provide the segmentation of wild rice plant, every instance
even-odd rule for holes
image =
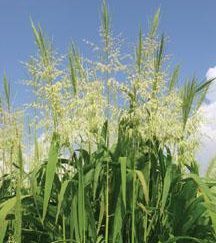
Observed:
[[[102,39],[102,47],[88,42],[98,56],[98,61],[82,57],[74,44],[70,45],[66,67],[62,68],[65,58],[58,55],[40,27],[31,23],[38,51],[26,64],[29,74],[26,84],[30,85],[35,99],[24,110],[31,118],[29,124],[22,125],[21,113],[12,107],[9,82],[4,77],[4,94],[1,99],[1,138],[0,145],[2,168],[0,190],[0,242],[78,242],[83,243],[120,242],[152,242],[216,242],[216,237],[215,180],[200,177],[194,152],[198,143],[197,132],[200,122],[198,108],[203,101],[208,87],[213,80],[208,80],[200,84],[195,78],[184,83],[183,87],[177,88],[179,69],[178,65],[171,74],[167,71],[165,50],[166,38],[157,34],[160,12],[159,10],[153,18],[149,33],[144,36],[140,30],[134,56],[130,55],[129,61],[121,54],[120,41],[113,35],[107,5],[103,1],[102,10],[102,22],[100,32]],[[27,146],[25,137],[27,132],[33,142]],[[30,132],[24,131],[28,125]],[[112,101],[115,95],[118,102]],[[120,75],[124,81],[118,79]]]

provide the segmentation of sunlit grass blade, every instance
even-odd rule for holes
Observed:
[[[159,23],[160,13],[160,9],[158,9],[154,17],[150,27],[150,31],[149,33],[150,37],[154,37],[157,31]]]
[[[50,147],[47,165],[46,170],[46,175],[44,192],[43,211],[42,222],[45,219],[49,202],[50,196],[51,194],[54,177],[56,171],[56,167],[58,160],[59,140],[58,142],[59,137],[58,134],[54,133],[52,139],[51,145]]]
[[[10,199],[9,199],[0,205],[0,226],[1,224],[0,231],[0,237],[1,235],[0,240],[1,238],[2,242],[0,242],[1,243],[3,243],[3,240],[6,232],[6,229],[8,222],[6,218],[6,217],[15,206],[17,201],[17,199],[18,198],[14,197]]]
[[[58,205],[56,217],[55,221],[56,225],[59,217],[59,216],[62,204],[64,199],[64,195],[68,185],[69,181],[70,180],[66,180],[62,183],[60,192],[58,196]]]
[[[77,69],[76,71],[77,67],[77,61],[76,61],[78,57],[77,56],[77,55],[74,45],[72,44],[68,54],[69,66],[70,78],[73,89],[74,95],[78,94],[77,93]]]
[[[121,235],[122,227],[122,217],[123,219],[122,210],[121,202],[121,198],[119,195],[116,208],[114,217],[113,234],[112,238],[112,242],[117,243],[117,242],[120,243],[122,242],[122,233]]]
[[[85,195],[84,186],[84,182],[82,166],[81,164],[82,162],[80,161],[79,169],[78,190],[77,198],[79,203],[78,204],[78,218],[79,230],[79,234],[81,238],[81,242],[85,242],[85,236],[86,224],[85,217],[86,219],[85,208],[85,200],[84,193]]]
[[[189,178],[190,178],[198,185],[199,189],[203,196],[205,204],[205,206],[208,210],[209,215],[211,218],[213,226],[216,235],[216,203],[215,205],[216,198],[214,194],[212,194],[210,190],[207,186],[201,179],[201,178],[194,174],[191,174],[186,177]]]
[[[38,29],[34,24],[32,20],[31,21],[32,29],[34,34],[35,40],[36,43],[38,48],[44,64],[45,66],[49,65],[51,60],[50,59],[51,46],[49,42],[46,40],[45,39],[44,35],[40,26],[38,26]]]
[[[163,190],[162,194],[161,205],[160,212],[163,213],[164,211],[165,205],[166,205],[169,194],[171,184],[172,180],[172,165],[169,165],[166,171],[166,172],[163,185]]]
[[[93,197],[95,200],[96,194],[96,193],[99,181],[99,176],[100,178],[101,173],[103,173],[101,164],[99,163],[98,162],[95,168],[94,173],[93,188]]]
[[[174,70],[171,76],[168,86],[169,91],[173,90],[176,85],[178,81],[180,69],[180,67],[181,66],[177,65]]]
[[[206,81],[203,83],[202,83],[199,85],[198,86],[196,90],[196,94],[197,93],[204,90],[209,87],[212,83],[213,82],[215,81],[216,77],[211,79],[210,79]]]
[[[150,203],[149,202],[149,192],[146,180],[144,177],[144,173],[143,175],[142,171],[137,170],[135,171],[138,178],[140,182],[142,187],[145,200],[146,204]]]
[[[186,124],[188,119],[191,112],[193,108],[194,100],[196,93],[197,84],[197,80],[198,79],[194,78],[190,81],[188,81],[184,84],[182,92],[182,101],[183,99],[182,107],[183,117],[183,121],[184,127]]]
[[[121,180],[122,186],[121,184],[122,197],[125,208],[126,208],[126,174],[127,158],[125,157],[121,157],[120,156],[119,161],[121,168]]]
[[[22,241],[22,214],[21,193],[22,184],[23,176],[23,160],[22,156],[21,145],[19,145],[18,152],[18,160],[19,170],[17,178],[16,198],[15,213],[15,239],[17,243],[21,243]]]
[[[110,33],[110,18],[108,10],[107,1],[105,0],[103,0],[102,7],[102,24],[101,22],[103,36],[105,44],[105,46],[108,50],[109,43]]]
[[[4,86],[4,90],[7,106],[9,112],[10,110],[10,102],[11,104],[10,98],[11,94],[10,93],[10,85],[8,80],[6,76],[6,74],[4,74],[3,81]]]
[[[155,72],[158,73],[161,67],[163,62],[163,58],[165,45],[165,39],[164,34],[163,34],[160,41],[159,47],[156,53],[155,64]]]
[[[142,31],[140,27],[140,29],[138,43],[137,47],[136,48],[136,61],[138,69],[138,73],[140,74],[141,70],[142,59],[143,49],[143,42]]]

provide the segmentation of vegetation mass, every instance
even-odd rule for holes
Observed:
[[[32,102],[20,108],[14,107],[12,103],[10,83],[4,75],[4,91],[1,96],[0,117],[0,159],[1,163],[0,186],[0,242],[40,242],[103,243],[101,242],[129,243],[216,242],[216,182],[213,176],[201,177],[195,156],[199,138],[198,130],[202,119],[199,108],[213,79],[200,82],[195,78],[187,81],[183,84],[178,83],[179,65],[170,72],[168,58],[165,53],[166,37],[157,33],[160,13],[159,9],[151,22],[148,34],[143,35],[141,29],[135,46],[129,55],[122,54],[122,39],[113,35],[107,6],[105,1],[102,5],[101,27],[99,33],[102,41],[97,45],[87,41],[93,51],[91,59],[82,56],[75,44],[71,44],[67,55],[61,56],[53,48],[52,44],[39,26],[32,25],[37,51],[36,55],[31,57],[25,66],[28,71],[28,78],[25,82],[32,94]]]

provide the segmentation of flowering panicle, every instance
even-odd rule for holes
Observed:
[[[164,67],[168,58],[165,54],[165,38],[163,34],[160,39],[156,34],[159,16],[159,10],[155,15],[149,33],[145,38],[140,30],[134,58],[124,63],[124,57],[121,53],[121,41],[113,36],[107,9],[103,7],[103,14],[100,35],[102,39],[102,46],[87,42],[92,48],[95,55],[93,59],[81,57],[77,48],[72,44],[66,59],[58,56],[53,50],[49,41],[44,38],[40,27],[36,28],[33,24],[33,29],[38,50],[38,55],[34,57],[26,64],[30,77],[26,83],[32,86],[35,98],[31,105],[35,111],[36,117],[39,121],[37,128],[42,130],[42,135],[50,139],[53,130],[60,134],[62,144],[69,144],[75,147],[89,145],[93,148],[99,140],[104,121],[108,120],[109,126],[109,139],[111,144],[116,142],[119,121],[124,117],[134,123],[138,133],[144,141],[157,139],[161,146],[170,146],[176,155],[177,160],[188,156],[192,158],[197,143],[195,133],[198,126],[198,120],[195,114],[191,116],[187,113],[187,122],[184,118],[185,111],[183,99],[180,92],[174,88],[178,72],[177,68],[172,75],[168,75]],[[63,68],[65,61],[67,65]]]
[[[22,139],[23,127],[23,111],[21,110],[15,110],[12,105],[11,99],[11,95],[10,84],[5,74],[3,79],[4,85],[4,92],[0,100],[0,163],[0,167],[2,174],[10,172],[12,172],[13,166],[13,165],[17,159],[17,154],[18,148]]]

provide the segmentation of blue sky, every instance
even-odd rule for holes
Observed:
[[[159,6],[161,9],[161,21],[160,30],[168,35],[170,39],[167,50],[172,56],[173,62],[181,64],[182,68],[182,79],[187,76],[192,76],[195,72],[200,78],[204,78],[206,72],[209,67],[216,65],[216,17],[215,13],[216,5],[216,1],[210,0],[201,1],[193,0],[110,0],[109,2],[114,30],[117,33],[121,32],[127,41],[132,42],[136,40],[139,27],[141,24],[145,32],[151,17]],[[30,23],[30,16],[35,23],[40,23],[46,31],[53,39],[56,49],[63,53],[67,50],[67,47],[70,40],[75,40],[85,54],[85,46],[81,39],[86,39],[94,41],[98,40],[97,32],[99,24],[100,8],[101,0],[24,0],[20,1],[14,0],[0,0],[0,28],[1,32],[0,45],[0,77],[2,77],[5,69],[13,84],[26,77],[25,70],[20,62],[28,59],[29,55],[34,54],[35,50]],[[22,95],[23,89],[17,83],[14,87],[18,97]]]
[[[88,52],[85,45],[82,40],[85,39],[95,42],[99,41],[98,34],[101,0],[96,0],[0,0],[0,78],[2,77],[5,70],[13,86],[13,92],[16,96],[16,104],[20,104],[24,102],[28,99],[28,94],[20,83],[27,75],[21,61],[27,61],[29,56],[35,53],[35,47],[30,22],[30,16],[36,24],[40,23],[41,25],[52,39],[57,50],[61,53],[65,53],[68,47],[69,42],[73,40],[78,44],[84,55]],[[145,32],[152,16],[159,7],[161,8],[161,18],[160,31],[165,33],[170,39],[167,49],[168,54],[172,54],[172,63],[181,65],[181,81],[196,74],[201,80],[205,78],[206,74],[210,67],[216,67],[216,17],[215,13],[216,5],[216,0],[109,0],[108,2],[110,7],[113,27],[115,33],[122,33],[127,42],[132,42],[136,41],[140,24],[143,28],[144,33]],[[203,150],[207,152],[202,153],[203,161],[205,161],[206,157],[211,158],[215,153],[216,139],[206,141]],[[203,109],[206,114],[215,114],[216,106],[216,99],[209,96],[211,101],[209,106],[205,105]],[[216,136],[216,126],[205,125],[203,131]],[[212,68],[208,77],[216,76],[216,68]],[[212,89],[216,92],[216,86]],[[210,147],[210,151],[205,149]]]

